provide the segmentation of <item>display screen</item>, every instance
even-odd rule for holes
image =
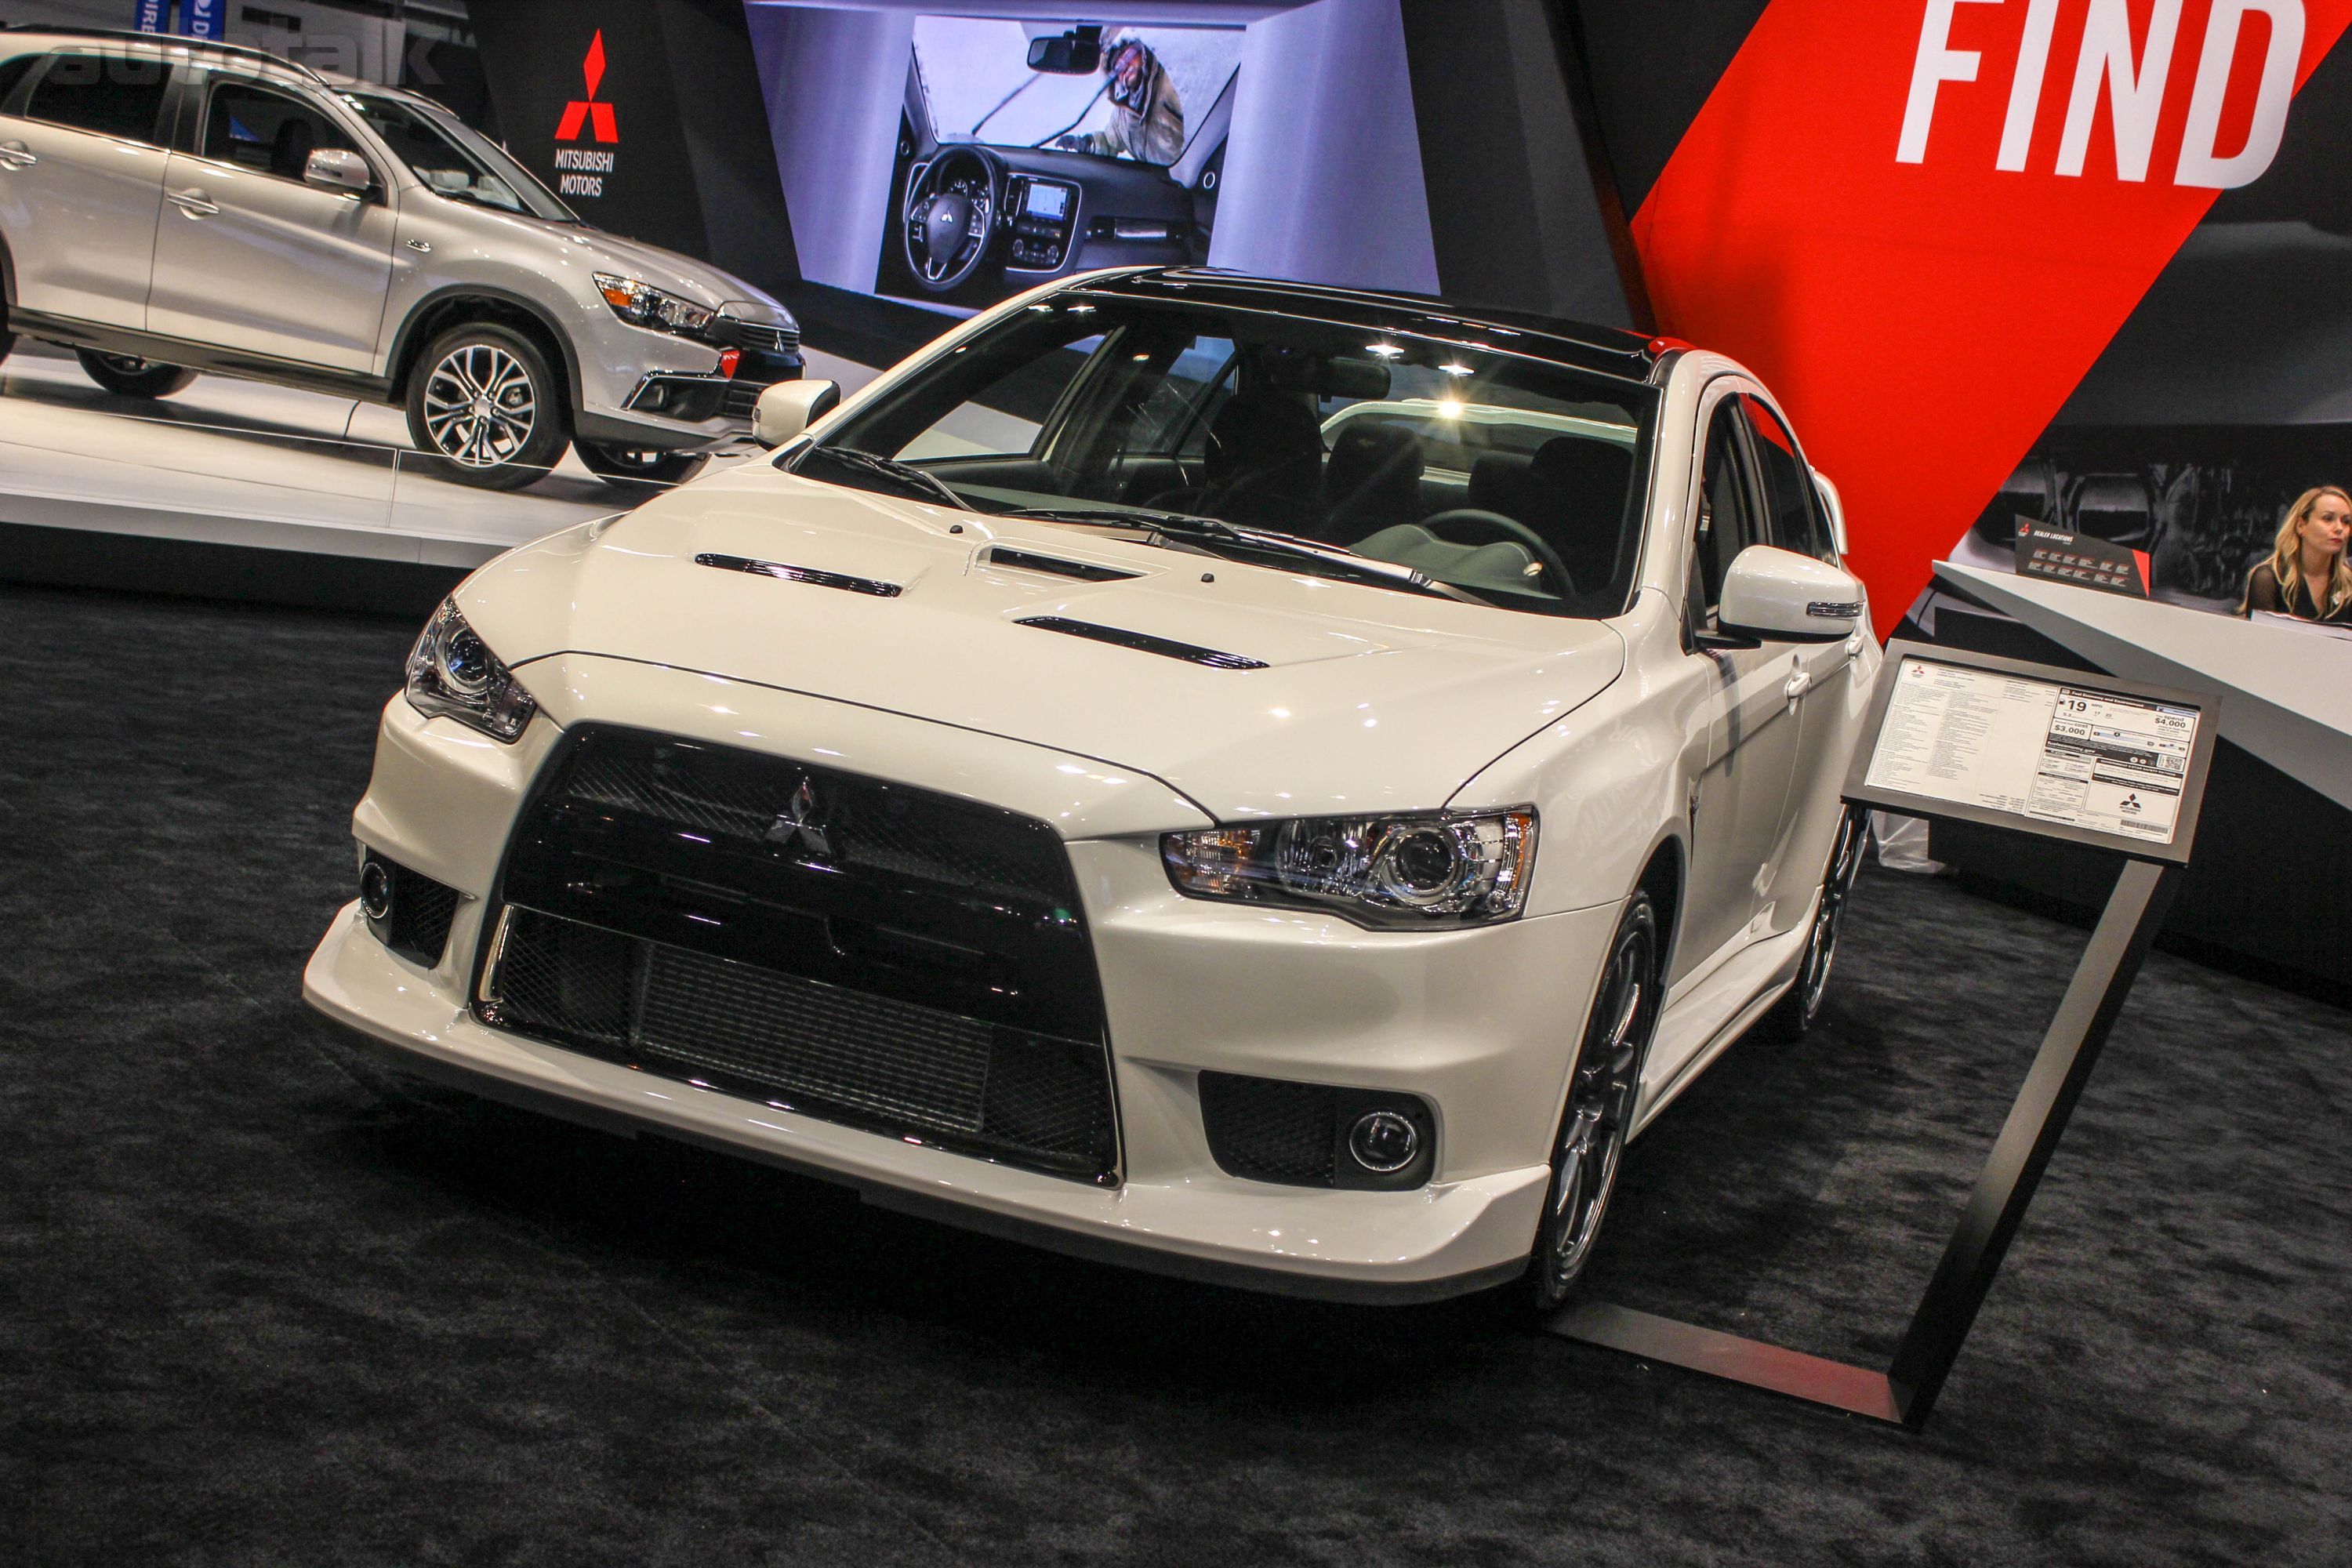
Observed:
[[[1071,192],[1065,186],[1034,182],[1029,187],[1025,207],[1028,216],[1053,220],[1061,220],[1068,216]]]

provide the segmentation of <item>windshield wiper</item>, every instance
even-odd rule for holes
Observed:
[[[1469,592],[1432,578],[1416,569],[1365,556],[1349,550],[1277,531],[1241,527],[1210,517],[1143,509],[1081,508],[1013,508],[995,514],[1014,518],[1091,526],[1127,527],[1208,547],[1221,546],[1325,562],[1376,584],[1424,593],[1486,606],[1490,602]]]
[[[916,466],[847,447],[813,446],[792,464],[792,471],[798,473],[814,460],[827,460],[920,492],[922,499],[932,500],[961,510],[977,510],[971,504],[936,476]]]

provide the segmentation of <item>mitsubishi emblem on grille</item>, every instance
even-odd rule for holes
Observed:
[[[831,849],[812,782],[804,776],[785,811],[778,815],[764,837],[769,843],[788,847],[797,838],[815,856],[830,856]]]

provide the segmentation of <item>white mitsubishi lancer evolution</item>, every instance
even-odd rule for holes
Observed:
[[[415,1068],[541,1109],[725,1148],[852,1184],[872,1200],[1139,1265],[1298,1293],[1405,1301],[1524,1279],[1537,1306],[1558,1304],[1589,1262],[1627,1142],[1753,1023],[1801,1033],[1818,1011],[1863,834],[1839,793],[1881,660],[1860,584],[1841,566],[1841,507],[1765,389],[1733,362],[1660,339],[1405,298],[1176,268],[1074,278],[976,317],[832,411],[822,382],[772,388],[760,416],[776,454],[508,553],[474,574],[432,617],[383,717],[373,780],[355,814],[359,887],[307,966],[307,1000]]]

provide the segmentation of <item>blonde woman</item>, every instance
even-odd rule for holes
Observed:
[[[2352,534],[2352,494],[2338,487],[2324,486],[2306,490],[2288,510],[2271,554],[2250,571],[2241,614],[2265,611],[2321,622],[2352,624],[2352,563],[2347,563],[2347,541]]]

